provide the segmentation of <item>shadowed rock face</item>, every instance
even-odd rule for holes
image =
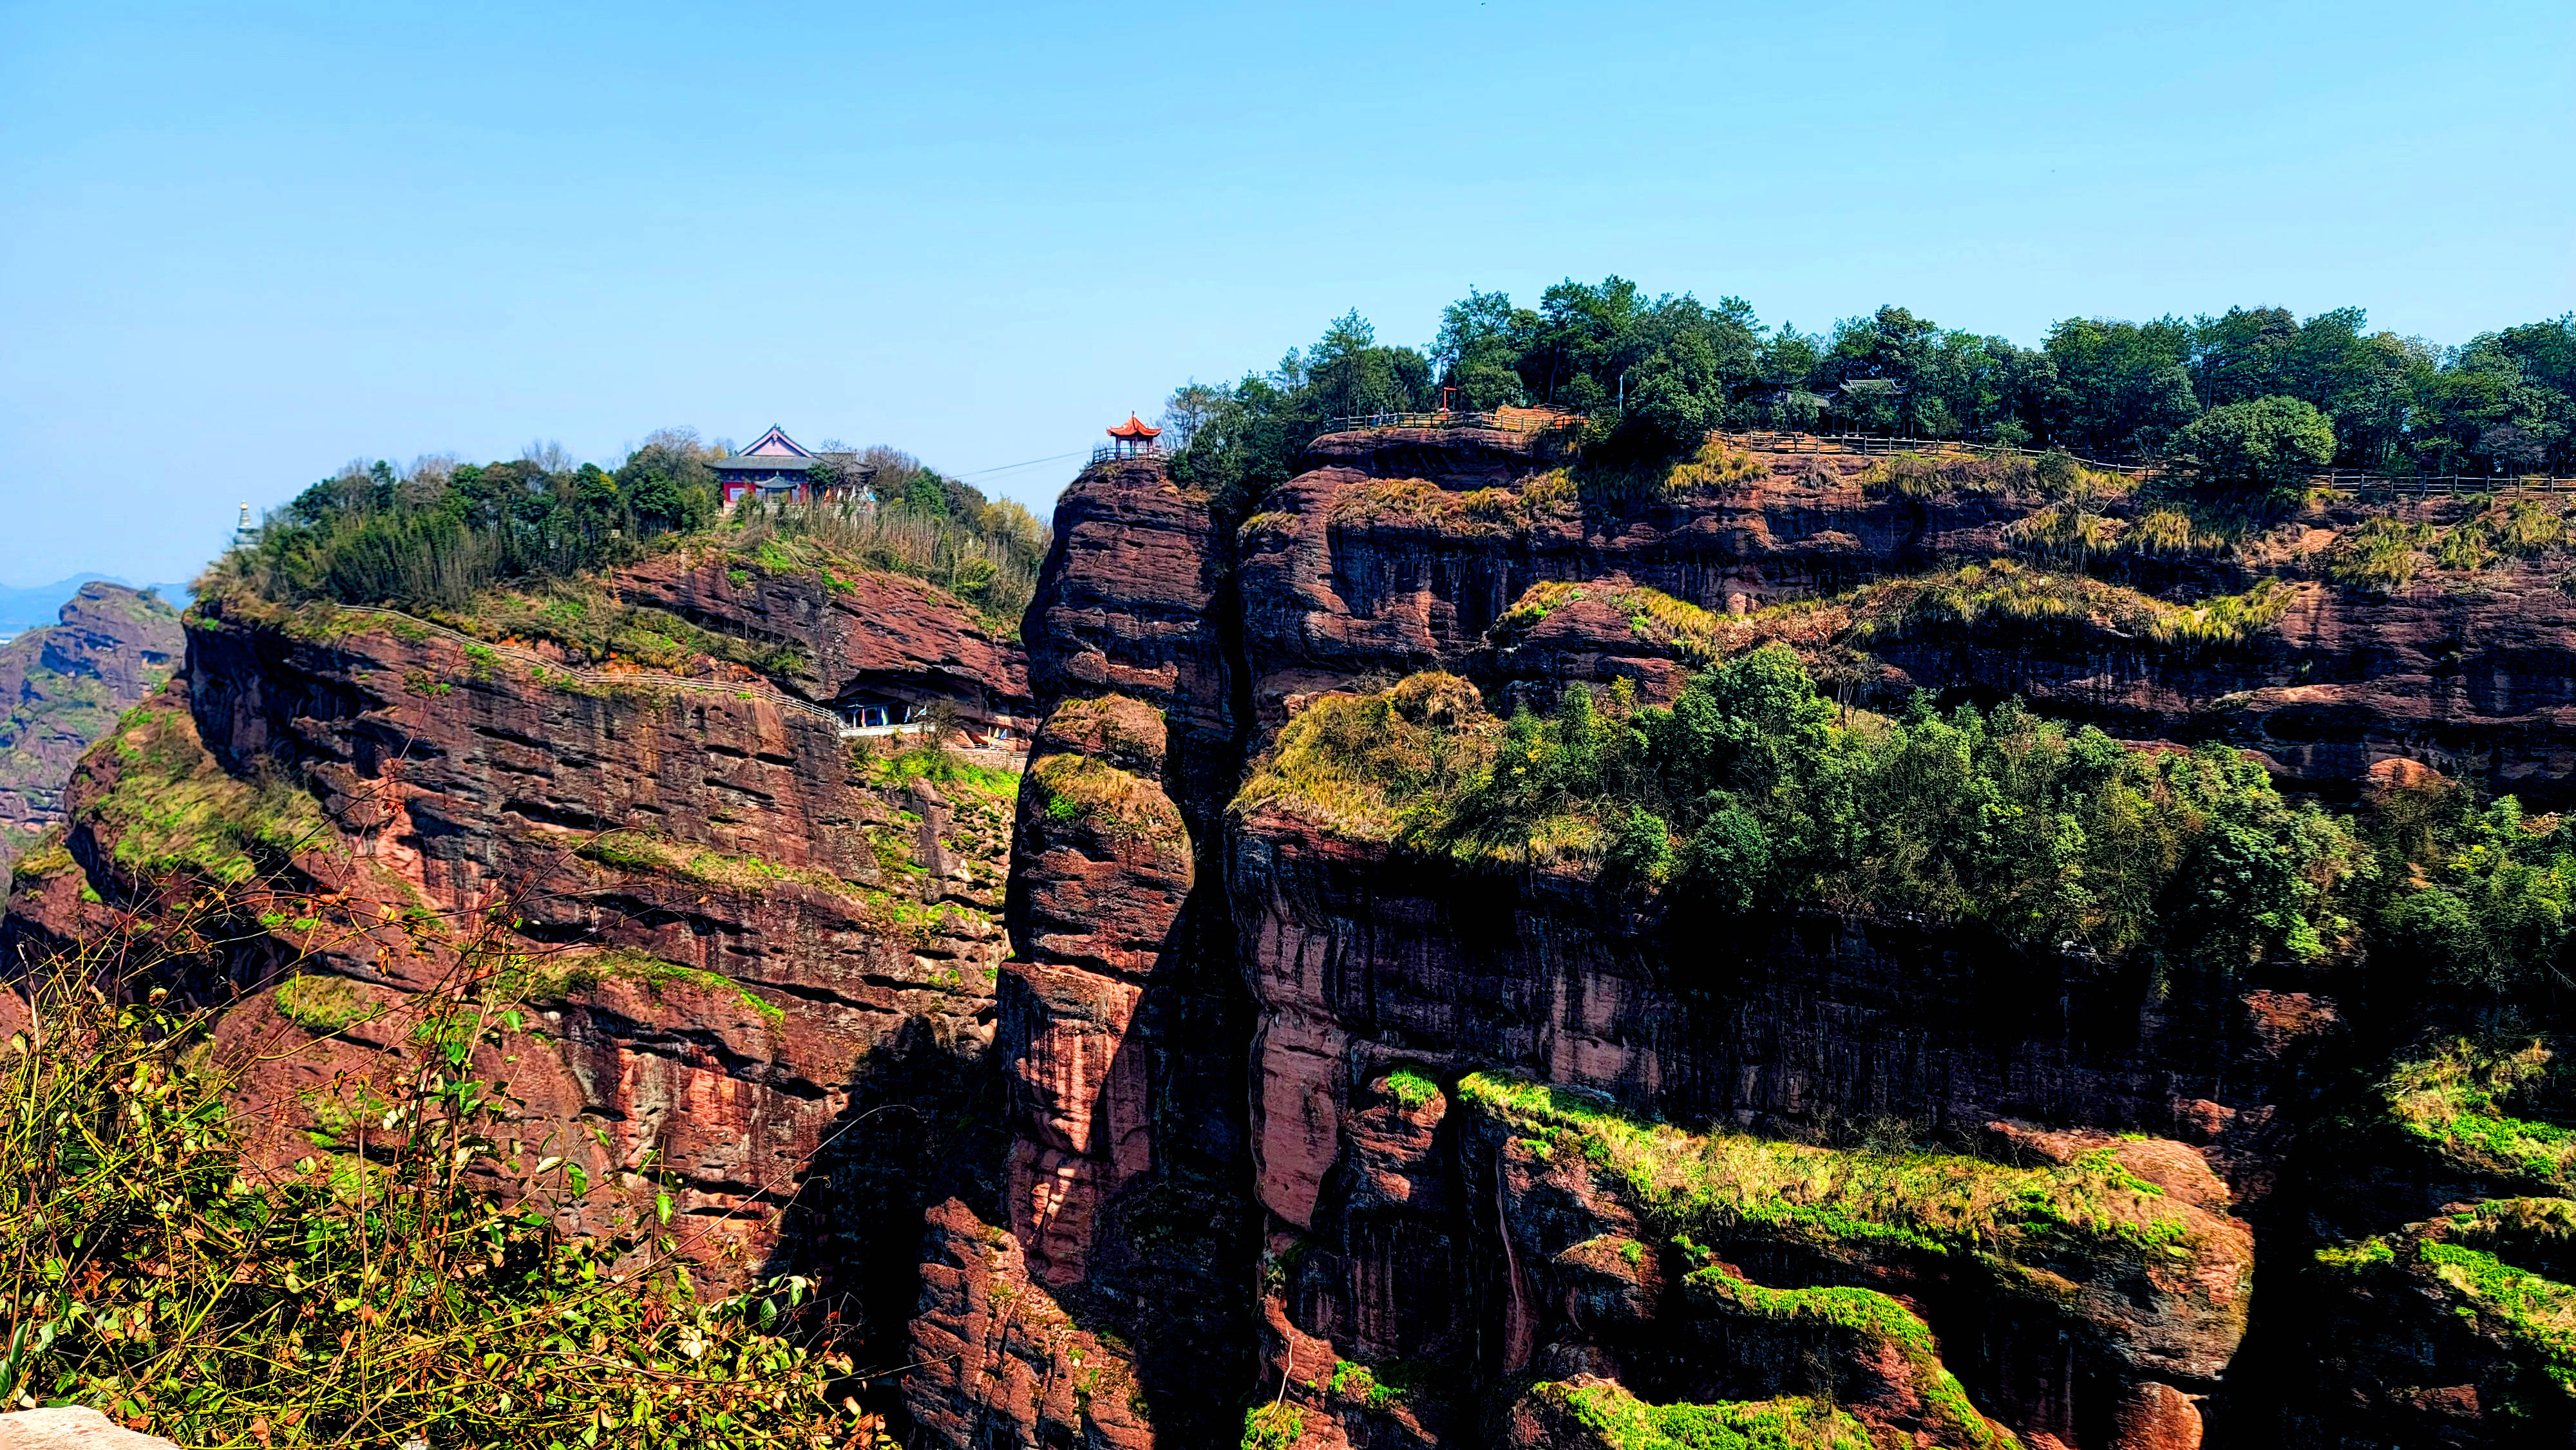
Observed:
[[[175,842],[143,806],[209,799],[216,817],[262,820],[278,887],[321,896],[314,923],[286,921],[243,886],[234,942],[170,984],[223,1007],[218,1048],[258,1063],[242,1091],[256,1151],[274,1163],[309,1155],[335,1101],[403,1056],[413,994],[454,980],[484,915],[507,903],[494,947],[523,955],[532,980],[524,1027],[474,1066],[521,1101],[517,1130],[609,1182],[651,1159],[674,1177],[674,1225],[719,1282],[769,1267],[819,1270],[838,1309],[891,1356],[915,1296],[919,1207],[954,1144],[946,1131],[987,1084],[1014,775],[1005,769],[943,782],[897,776],[818,719],[729,688],[586,684],[381,615],[280,611],[210,599],[189,617],[185,675],[82,763],[67,793],[69,863],[19,887],[6,926],[12,951],[67,941],[122,907],[149,908],[217,850],[213,825]],[[754,589],[662,559],[617,583],[710,629],[802,651],[809,674],[783,682],[826,697],[858,678],[954,696],[965,681],[1003,709],[1025,699],[1017,647],[987,635],[960,605],[909,579],[763,577]],[[280,966],[308,952],[305,974],[339,979],[326,996],[345,1026],[281,996]]]
[[[1249,1016],[1212,852],[1241,757],[1223,543],[1203,501],[1173,486],[1156,462],[1087,472],[1059,503],[1056,546],[1023,630],[1045,715],[1021,797],[1006,918],[1015,952],[1004,968],[998,1003],[1010,1104],[1002,1160],[982,1183],[934,1213],[907,1406],[944,1444],[1202,1445],[1230,1439],[1256,1361],[1245,1274],[1257,1244],[1256,1208],[1246,1197],[1241,1101]],[[1026,1323],[1061,1324],[1043,1337],[989,1327],[995,1283]],[[1063,1385],[1106,1385],[1069,1396]]]
[[[2412,1443],[2408,1432],[2292,1408],[2345,1388],[2281,1357],[2283,1307],[2252,1348],[2261,1285],[2299,1280],[2319,1181],[2298,1148],[2349,1031],[2328,980],[2153,981],[2120,963],[2009,952],[1971,936],[1817,915],[1717,934],[1573,873],[1477,874],[1340,837],[1282,810],[1224,811],[1248,761],[1303,697],[1443,668],[1472,678],[1499,709],[1582,679],[1668,700],[1708,648],[1638,612],[1640,588],[1692,607],[1717,648],[1785,637],[1854,703],[1893,703],[1915,688],[2032,705],[2139,741],[2224,741],[2261,754],[2290,785],[2349,793],[2373,762],[2400,756],[2472,771],[2544,805],[2570,794],[2576,604],[2537,563],[2422,577],[2391,598],[2325,582],[2322,552],[2358,510],[2332,503],[2227,559],[2135,559],[2120,582],[2184,602],[2278,577],[2288,602],[2245,639],[2166,645],[2106,617],[1885,630],[1856,650],[1833,615],[1764,610],[2013,555],[2011,526],[2039,505],[2000,494],[1884,495],[1862,487],[1863,459],[1771,456],[1745,481],[1602,511],[1530,501],[1548,462],[1529,439],[1501,433],[1384,431],[1331,437],[1247,519],[1219,521],[1152,463],[1088,472],[1069,490],[1026,635],[1045,734],[1019,814],[999,1049],[1013,1084],[1007,1170],[935,1214],[909,1403],[940,1445],[1230,1444],[1244,1404],[1285,1404],[1306,1446],[1606,1445],[1599,1406],[1719,1404],[1727,1415],[1838,1413],[1874,1442],[2128,1450],[2213,1444]],[[1847,1229],[1707,1230],[1685,1249],[1571,1128],[1535,1128],[1461,1101],[1462,1081],[1492,1073],[1581,1093],[1619,1122],[1676,1121],[1721,1142],[1823,1145],[1830,1161],[1879,1172],[1894,1144],[1937,1144],[1951,1173],[2103,1178],[2163,1228],[1992,1252],[1904,1243],[1859,1203]],[[2512,1444],[2514,1429],[2441,1392],[2445,1444]],[[1104,1366],[1137,1396],[1114,1416],[1057,1388]],[[2498,1383],[2493,1334],[2445,1351]],[[1054,1327],[1041,1334],[997,1325],[995,1295]],[[1160,1195],[1189,1204],[1188,1224],[1125,1212]],[[1536,584],[1583,586],[1515,614]],[[1206,1294],[1187,1322],[1158,1293]]]
[[[108,731],[118,716],[158,688],[176,668],[183,647],[178,612],[156,596],[101,581],[85,584],[61,608],[57,625],[25,631],[0,646],[0,883],[10,860],[62,819],[62,791],[79,756]]]

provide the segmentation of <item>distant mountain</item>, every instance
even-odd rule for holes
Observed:
[[[94,573],[84,573],[46,584],[30,587],[0,586],[0,639],[29,629],[50,626],[58,621],[60,611],[84,583],[102,579],[129,588],[148,588],[156,591],[175,607],[184,608],[190,597],[185,584],[163,584],[138,586],[122,578]]]
[[[111,729],[121,714],[168,681],[185,648],[177,610],[168,602],[107,581],[73,585],[55,605],[58,616],[0,646],[0,887],[5,885],[11,862],[60,818],[62,790],[81,754]]]

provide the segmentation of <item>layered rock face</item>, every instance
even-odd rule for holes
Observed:
[[[1013,1079],[1011,1164],[989,1204],[951,1203],[935,1219],[911,1403],[938,1444],[1201,1444],[1233,1438],[1225,1414],[1256,1406],[1246,1445],[1632,1445],[1759,1430],[1782,1443],[2021,1444],[2095,1450],[2227,1444],[2515,1443],[2521,1421],[2383,1364],[2359,1398],[2315,1352],[2327,1311],[2305,1290],[2321,1179],[2300,1134],[2346,1057],[2343,1006],[2304,971],[2178,982],[2086,956],[2029,955],[1914,925],[1808,916],[1718,933],[1574,870],[1474,871],[1339,835],[1289,810],[1220,808],[1273,731],[1317,691],[1375,691],[1426,668],[1466,675],[1498,711],[1584,681],[1666,701],[1700,662],[1765,639],[1786,639],[1851,703],[1892,706],[1915,688],[2032,705],[2137,741],[2223,741],[2261,755],[2288,784],[2348,794],[2374,760],[2412,756],[2548,803],[2569,794],[2576,609],[2537,563],[2424,573],[2390,595],[2331,583],[2325,553],[2357,506],[2335,502],[2232,553],[2141,550],[2072,607],[1985,603],[1999,584],[2023,592],[2042,501],[2001,490],[1885,489],[1862,458],[1753,455],[1713,485],[1602,506],[1519,434],[1391,430],[1318,439],[1309,467],[1237,524],[1143,462],[1076,481],[1027,631],[1045,733],[1017,826],[1001,1050]],[[1259,1210],[1259,1241],[1226,1228],[1181,1242],[1118,1207],[1187,1184],[1208,1215],[1229,1171]],[[1249,1323],[1259,1366],[1182,1383],[1137,1372]],[[2360,1231],[2425,1233],[2442,1187],[2393,1189]],[[1136,1287],[1153,1263],[1189,1271],[1153,1287],[1217,1295],[1187,1324]],[[2499,1385],[2496,1340],[2471,1337],[2449,1355]],[[2414,1428],[2333,1407],[2418,1403]],[[1132,1397],[1070,1390],[1102,1366]],[[1206,1078],[1246,1070],[1234,1100]]]
[[[1032,678],[1047,706],[1020,804],[1007,918],[1015,954],[1004,967],[998,1007],[1009,1088],[1005,1159],[980,1191],[934,1212],[907,1404],[924,1428],[946,1444],[1212,1444],[1232,1437],[1237,1410],[1226,1389],[1251,1378],[1254,1345],[1243,1276],[1259,1231],[1244,1185],[1241,1097],[1249,1020],[1214,854],[1242,750],[1225,552],[1205,501],[1174,486],[1155,461],[1088,472],[1059,503],[1055,548],[1025,626]]]
[[[1968,489],[1923,493],[1872,485],[1872,459],[1840,455],[1752,455],[1753,477],[1605,512],[1548,507],[1499,481],[1529,477],[1546,463],[1526,436],[1460,430],[1386,431],[1318,439],[1311,470],[1273,493],[1242,530],[1250,671],[1265,721],[1284,697],[1374,672],[1445,668],[1498,684],[1634,677],[1653,698],[1678,686],[1684,654],[1629,625],[1604,586],[1639,585],[1793,643],[1821,646],[1840,620],[1762,614],[1887,579],[2036,556],[2016,527],[2042,512],[2043,500]],[[2274,579],[2286,596],[2274,623],[2252,641],[2163,644],[2114,619],[1983,617],[1959,628],[1883,627],[1860,662],[1817,650],[1825,674],[1838,662],[1853,703],[1893,703],[1917,687],[1993,700],[2016,693],[2047,712],[2133,739],[2220,740],[2261,754],[2287,783],[2348,791],[2376,758],[2411,757],[2518,792],[2536,808],[2557,808],[2576,786],[2576,709],[2565,665],[2576,653],[2576,601],[2540,560],[2462,572],[2426,567],[2392,592],[2359,592],[2326,585],[2327,550],[2365,514],[2358,502],[2321,504],[2233,556],[2145,550],[2120,557],[2130,583],[2187,602]],[[1493,628],[1534,585],[1594,583],[1589,607],[1525,630]],[[2396,510],[2409,523],[2474,515],[2483,502],[2426,499]],[[2142,510],[2122,500],[2102,507],[2112,522]]]
[[[178,611],[156,596],[98,580],[84,585],[60,610],[58,624],[24,632],[0,646],[0,780],[0,884],[11,859],[62,818],[62,791],[76,761],[121,715],[163,684],[177,666],[183,646]]]
[[[980,1090],[1004,939],[998,923],[1016,773],[1000,767],[922,776],[764,692],[780,685],[828,697],[855,682],[920,684],[938,694],[967,679],[998,706],[1026,708],[1017,647],[990,637],[958,603],[907,578],[732,577],[663,560],[616,582],[701,628],[795,651],[805,676],[768,680],[711,666],[697,682],[639,672],[601,679],[553,670],[396,616],[210,599],[189,617],[185,676],[83,763],[69,790],[65,859],[12,898],[8,945],[32,953],[215,886],[234,936],[167,984],[221,1007],[217,1046],[250,1064],[242,1092],[255,1150],[275,1163],[334,1149],[357,1101],[399,1066],[431,996],[500,990],[524,1007],[471,1066],[516,1102],[513,1133],[651,1201],[647,1172],[670,1188],[674,1231],[719,1280],[797,1264],[819,1270],[845,1320],[895,1353],[913,1294],[921,1192],[953,1145],[944,1131]]]

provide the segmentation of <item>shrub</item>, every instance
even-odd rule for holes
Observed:
[[[1303,1418],[1293,1406],[1276,1402],[1247,1411],[1239,1450],[1293,1450],[1305,1432]]]
[[[2308,476],[2331,465],[2337,451],[2333,424],[2310,402],[2292,397],[2267,396],[2212,408],[2184,426],[2175,437],[2175,453],[2204,489],[2251,493],[2279,502],[2303,496]]]
[[[1534,1395],[1560,1405],[1611,1450],[1869,1450],[1870,1443],[1864,1424],[1824,1399],[1800,1397],[1716,1404],[1647,1405],[1614,1380],[1586,1384],[1548,1383],[1533,1387]]]
[[[2336,583],[2386,593],[2401,591],[2410,583],[2425,560],[2423,550],[2433,541],[2430,527],[2380,515],[2366,520],[2358,528],[2336,540],[2327,553],[2324,566],[2327,577]]]
[[[278,1012],[299,1027],[318,1034],[336,1033],[369,1015],[370,1005],[357,982],[335,975],[298,975],[278,984],[274,999]]]
[[[2080,567],[2090,558],[2109,552],[2122,533],[2115,521],[2070,502],[2060,502],[2012,522],[2004,529],[2005,540],[2016,548],[2041,559]]]
[[[1411,1068],[1400,1068],[1386,1074],[1380,1081],[1379,1087],[1408,1111],[1417,1110],[1440,1095],[1440,1088],[1436,1081]]]
[[[1893,495],[1918,499],[1955,494],[2004,494],[2030,491],[2041,481],[2038,466],[2031,459],[2011,454],[1991,456],[1953,453],[1900,453],[1872,462],[1857,478],[1865,496]]]
[[[2120,552],[2153,558],[2174,558],[2222,553],[2229,545],[2225,533],[2204,528],[2188,509],[2169,504],[2148,509],[2117,536],[2116,545]]]
[[[216,926],[164,920],[88,944],[25,983],[35,1022],[0,1055],[0,1312],[12,1333],[0,1370],[0,1403],[93,1404],[128,1424],[190,1444],[390,1447],[412,1438],[438,1445],[824,1448],[873,1443],[872,1431],[830,1399],[849,1361],[786,1332],[810,1284],[783,1278],[713,1301],[698,1294],[648,1158],[643,1177],[593,1182],[576,1147],[504,1143],[518,1105],[473,1070],[515,1039],[519,1018],[506,1000],[464,994],[456,984],[481,977],[479,948],[460,974],[407,1002],[401,1051],[366,1102],[366,1154],[312,1159],[284,1174],[246,1168],[228,1105],[236,1087],[234,1059],[207,1046],[210,1017],[174,1007],[149,983],[158,943]],[[288,1000],[336,1018],[345,1006],[325,988],[289,986]],[[140,980],[102,969],[142,964]]]

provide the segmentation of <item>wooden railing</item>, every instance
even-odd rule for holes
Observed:
[[[1134,444],[1124,445],[1109,443],[1095,446],[1091,454],[1091,465],[1133,459],[1167,460],[1171,455],[1171,450],[1164,448],[1157,439],[1140,445]]]

